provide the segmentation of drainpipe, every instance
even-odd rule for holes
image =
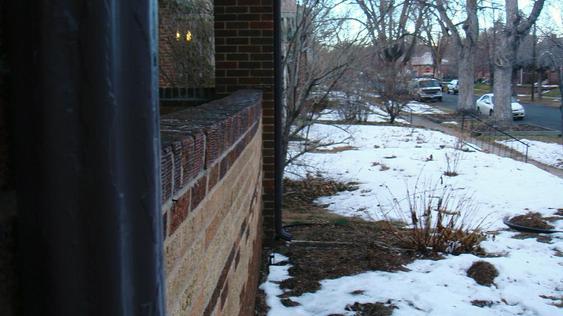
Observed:
[[[283,119],[283,101],[282,103],[283,83],[282,50],[281,39],[281,0],[274,0],[274,53],[275,75],[275,101],[275,186],[274,217],[276,237],[288,241],[292,240],[292,236],[283,228],[282,221],[283,181],[283,176],[284,162],[281,154],[282,152],[283,133],[282,129]]]
[[[19,227],[22,315],[116,315],[164,315],[163,241],[160,183],[160,148],[157,77],[157,0],[119,1],[72,1],[64,0],[36,1],[10,1],[10,68],[19,75],[14,77],[15,141]]]

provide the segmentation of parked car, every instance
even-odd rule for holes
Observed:
[[[491,92],[480,97],[476,102],[476,110],[482,114],[491,116],[494,111],[494,96]],[[520,120],[524,119],[525,115],[525,111],[523,107],[516,98],[511,98],[511,105],[513,117],[514,120]]]
[[[412,80],[409,84],[409,92],[416,100],[421,101],[427,100],[436,101],[442,101],[442,92],[440,83],[438,80],[431,78],[418,78]]]
[[[459,83],[457,79],[453,79],[455,80],[451,80],[447,85],[447,93],[449,94],[451,93],[458,94],[459,90]]]

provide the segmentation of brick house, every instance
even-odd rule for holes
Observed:
[[[202,105],[158,116],[157,8],[156,1],[116,2],[107,8],[101,1],[76,6],[60,0],[37,4],[26,1],[11,2],[0,0],[0,7],[12,13],[0,27],[1,47],[6,47],[9,69],[0,99],[1,224],[3,236],[0,244],[4,282],[0,287],[0,314],[53,315],[252,315],[263,242],[270,242],[280,231],[280,181],[277,171],[281,165],[276,154],[277,108],[281,78],[275,72],[279,59],[280,0],[213,0],[214,34],[214,99]],[[21,34],[33,34],[34,41],[21,40]],[[26,23],[17,17],[25,15],[34,23]]]

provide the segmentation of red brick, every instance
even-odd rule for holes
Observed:
[[[175,201],[171,210],[171,219],[169,235],[173,234],[185,219],[188,213],[190,200],[190,192],[189,190],[179,198],[179,199]]]
[[[207,176],[203,175],[195,182],[191,190],[191,210],[195,210],[203,200],[205,198],[207,185]]]

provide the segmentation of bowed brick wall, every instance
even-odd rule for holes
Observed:
[[[216,80],[216,93],[221,94],[231,93],[239,89],[254,88],[263,90],[262,116],[263,158],[264,214],[264,226],[266,242],[271,241],[274,236],[274,175],[274,41],[273,0],[214,0],[214,5],[216,64],[215,76]]]
[[[163,116],[161,120],[162,155],[163,215],[166,230],[165,243],[166,304],[168,315],[253,315],[254,301],[258,280],[261,249],[262,174],[261,169],[262,154],[261,111],[262,93],[256,90],[241,90],[228,97],[200,106]]]

